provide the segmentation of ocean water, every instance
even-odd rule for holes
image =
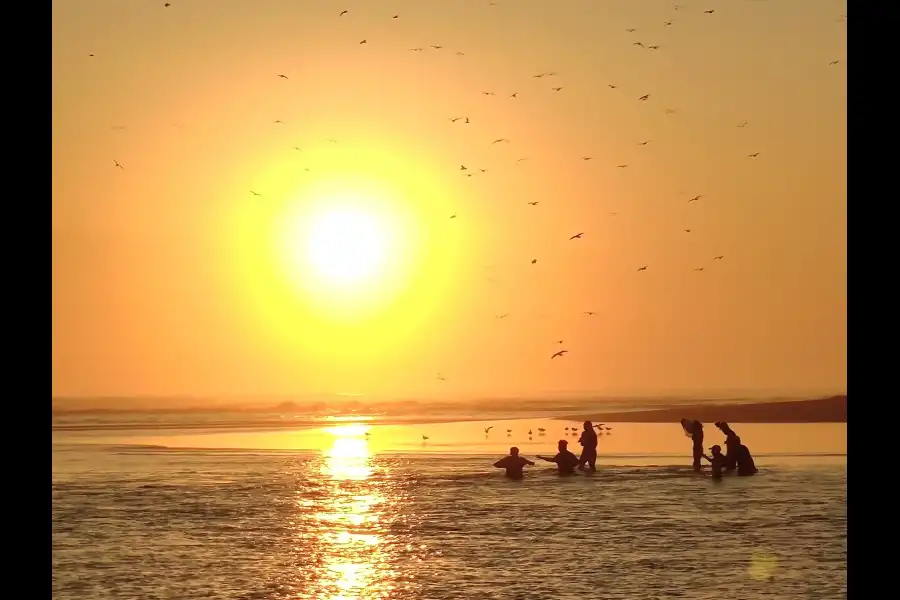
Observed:
[[[528,457],[539,451],[550,455],[559,436],[577,442],[565,428],[576,424],[547,420],[497,421],[487,436],[482,422],[379,426],[356,422],[288,431],[165,432],[55,431],[53,459],[53,597],[57,599],[128,598],[152,599],[525,598],[692,598],[842,598],[846,596],[846,425],[733,425],[754,453],[761,473],[753,478],[727,477],[720,482],[690,472],[690,443],[676,425],[616,424],[600,440],[598,473],[560,478],[547,466],[530,467],[525,481],[508,481],[490,465],[514,442]],[[717,435],[707,433],[708,445],[720,442]]]

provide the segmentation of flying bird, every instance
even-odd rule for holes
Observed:
[[[582,239],[582,237],[584,234],[584,232],[580,232],[570,237],[569,240],[580,239]]]
[[[674,23],[671,21],[666,21],[665,23],[664,21],[664,26],[667,27],[672,25]]]
[[[558,344],[561,344],[565,341],[563,340],[556,340],[557,345]]]
[[[497,139],[492,142],[492,145],[495,144],[503,142],[507,143],[511,143],[510,142],[509,140],[504,138],[499,138],[501,139]]]
[[[647,265],[643,266],[636,270],[639,272],[642,271],[646,271],[648,267],[646,266]]]
[[[539,203],[539,201],[531,201],[533,202],[528,202],[528,205],[535,206],[537,206]]]
[[[638,46],[644,48],[645,46],[639,41],[635,42],[634,41],[633,45]]]
[[[712,14],[716,11],[713,9],[709,10],[705,10],[704,13],[705,14]]]
[[[614,217],[618,216],[621,213],[615,212],[611,212],[610,211],[609,216]]]
[[[757,153],[748,154],[749,159],[750,158],[754,158],[758,157],[760,153],[759,152],[755,152]]]
[[[840,62],[839,60],[835,60],[830,62],[829,61],[829,66],[833,66],[839,64]]]
[[[649,140],[645,141],[638,143],[639,146],[646,146],[653,140]]]
[[[348,14],[349,11],[347,10],[343,10],[339,15],[339,17],[343,16],[344,14]]]
[[[279,74],[278,77],[283,79],[288,80],[288,78],[287,76],[283,74]]]
[[[517,99],[517,93],[514,93],[509,96],[512,99]]]
[[[698,195],[688,200],[688,203],[692,203],[698,201],[701,197],[702,199],[703,195]]]
[[[124,171],[124,167],[116,160],[114,160],[114,166]]]
[[[584,161],[589,161],[593,159],[593,157],[583,156],[580,158]]]
[[[431,45],[430,47],[433,49],[438,50],[443,49],[443,46],[439,45]]]
[[[743,128],[747,126],[748,125],[748,121],[744,120],[740,122],[739,122],[737,126],[739,128]]]
[[[608,87],[611,89],[617,89],[617,86],[612,84],[608,84]]]
[[[465,53],[463,52],[458,52],[460,51],[456,52],[456,55],[461,56],[465,56]]]
[[[493,427],[494,426],[490,426],[486,428],[484,428],[485,435],[486,434],[488,434]]]
[[[469,118],[467,117],[465,117],[465,121],[464,122],[465,124],[469,124],[470,122]]]
[[[650,45],[652,46],[648,46],[647,49],[653,51],[657,50],[661,47],[657,45]]]
[[[551,356],[551,360],[556,358],[557,357],[563,357],[569,351],[565,350],[560,350],[555,353]]]
[[[399,17],[399,15],[396,15],[392,16],[392,19],[398,19]]]
[[[437,379],[442,381],[446,381],[446,377],[440,374],[438,374],[436,378]]]
[[[684,232],[689,233],[693,232],[692,231],[691,229],[684,229]]]
[[[364,39],[358,43],[361,45],[364,44],[367,44],[367,39]]]
[[[633,28],[629,28],[625,30],[629,33],[633,33],[637,30]]]
[[[630,165],[624,164],[619,164],[621,165],[617,165],[617,168],[626,168]]]
[[[714,257],[714,260],[721,260],[725,257],[723,255],[719,255],[719,256]]]
[[[645,101],[649,99],[650,95],[651,94],[647,94],[640,97],[639,98],[640,101]]]
[[[563,87],[554,87],[550,89],[555,92],[560,92],[565,88]]]
[[[250,190],[250,193],[255,196],[260,196],[263,195],[259,193],[252,190]]]
[[[593,316],[597,313],[590,311],[584,311],[582,314],[589,316]]]
[[[423,441],[427,441],[429,438],[429,437],[423,434],[422,437]]]
[[[700,272],[704,271],[704,268],[702,267],[698,268],[695,268],[694,271],[696,272]]]
[[[491,96],[496,95],[492,92],[484,91],[481,93],[486,96]]]
[[[423,50],[423,48],[419,47],[415,48],[412,48],[408,50],[414,52],[419,52]]]
[[[92,57],[96,56],[95,55],[94,53],[91,53],[87,56]]]
[[[272,123],[275,124],[284,124],[284,122],[280,120],[276,120]]]
[[[454,123],[460,120],[463,117],[457,117],[453,118],[450,118],[449,121]]]
[[[466,171],[467,169],[468,168],[464,165],[461,165],[460,167],[460,171]]]

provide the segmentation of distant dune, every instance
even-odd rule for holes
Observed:
[[[724,421],[736,423],[824,423],[847,422],[847,395],[840,395],[821,399],[720,405],[700,404],[683,405],[671,408],[625,412],[582,414],[557,418],[566,420],[591,421],[604,423],[621,422],[646,423],[670,423],[677,422],[682,418],[695,419],[705,423]]]

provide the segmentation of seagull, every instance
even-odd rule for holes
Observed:
[[[648,141],[641,142],[637,145],[642,146],[646,146],[653,140],[646,140]]]
[[[88,57],[89,55],[89,57],[93,57],[96,55],[93,53],[89,53]]]
[[[510,95],[511,100],[512,99],[517,99],[517,93],[514,93]]]
[[[700,272],[704,271],[704,268],[702,267],[698,268],[695,268],[694,271],[696,272]]]
[[[582,237],[584,234],[584,232],[580,232],[570,237],[569,240],[582,239]]]
[[[460,167],[460,171],[466,171],[467,169],[468,168],[464,165],[461,165]]]
[[[757,153],[748,154],[749,159],[750,158],[754,158],[758,157],[760,153],[759,152],[755,152]]]
[[[501,139],[497,139],[492,142],[492,145],[495,144],[503,142],[507,143],[511,143],[510,142],[508,139],[504,138],[499,138]]]
[[[693,232],[692,231],[691,229],[684,229],[684,232],[689,233]]]
[[[529,436],[533,435],[532,432],[531,428],[530,430],[529,428],[528,434]]]
[[[830,62],[829,61],[829,66],[833,66],[839,64],[840,62],[839,60],[835,60]]]
[[[646,271],[648,267],[646,265],[644,266],[643,266],[637,270],[638,272],[642,271]]]
[[[648,46],[647,49],[653,51],[657,50],[661,47],[657,45],[651,45],[653,46]]]
[[[589,316],[592,316],[596,314],[595,312],[589,311],[584,311],[582,314]]]
[[[625,30],[629,33],[633,33],[637,30],[633,28],[629,28]]]
[[[551,355],[551,360],[556,358],[557,357],[562,357],[569,351],[565,350],[561,350]]]
[[[719,255],[719,256],[714,257],[714,260],[721,260],[725,257],[723,255]]]
[[[699,199],[703,197],[703,195],[698,195],[688,200],[688,203],[692,203],[699,200]]]
[[[348,14],[349,11],[347,10],[343,10],[339,15],[339,17],[343,16],[344,14]]]
[[[537,259],[532,259],[531,262],[531,264],[535,264],[537,263]]]
[[[665,110],[665,114],[670,115],[674,114],[677,112],[676,109],[672,108],[666,108]]]
[[[562,344],[563,342],[563,340],[556,340],[557,345],[558,344]]]
[[[450,118],[449,120],[454,123],[460,120],[463,117],[457,117],[453,118]]]
[[[611,212],[610,211],[609,216],[614,217],[618,216],[621,213],[615,212]]]
[[[748,121],[744,120],[737,125],[738,128],[743,128],[747,126],[748,125]]]
[[[439,45],[431,45],[430,47],[433,49],[438,50],[443,49],[443,46]]]
[[[705,14],[712,14],[716,11],[713,9],[709,10],[705,10],[704,13]]]
[[[548,76],[554,76],[557,74],[554,72],[546,72],[538,74],[532,76],[535,78],[540,78]]]
[[[608,87],[611,89],[617,89],[617,86],[612,84],[608,84]]]
[[[507,313],[502,314],[495,317],[498,319],[503,319],[509,316],[509,314]]]
[[[622,165],[617,165],[617,168],[626,168],[629,166],[626,164],[620,164]]]
[[[437,379],[441,381],[446,381],[446,377],[440,374],[438,374],[436,378]]]
[[[293,149],[299,152],[302,152],[302,149],[298,147],[294,146],[296,147],[293,147]]]
[[[507,434],[511,434],[512,432],[512,430],[510,429],[508,429],[506,430]]]
[[[456,213],[453,214],[448,218],[452,219],[456,219],[457,217]]]
[[[563,87],[554,87],[550,89],[555,92],[559,92],[563,90],[565,88]]]
[[[263,195],[259,193],[252,190],[251,189],[250,193],[255,196],[261,196]]]
[[[165,3],[164,6],[166,8],[170,7],[171,5],[171,3]]]
[[[640,101],[645,101],[649,99],[650,95],[651,94],[647,94],[640,97],[639,98]]]
[[[280,120],[276,120],[272,123],[275,124],[284,124],[284,122]]]
[[[287,76],[283,74],[279,74],[278,77],[283,79],[288,80],[288,78]]]
[[[583,156],[580,158],[584,161],[589,161],[593,159],[593,157]]]
[[[124,167],[116,160],[114,160],[114,166],[124,171]]]
[[[423,441],[427,441],[429,438],[429,437],[423,434],[422,437]]]
[[[465,124],[469,124],[470,122],[469,118],[467,117],[465,117],[465,121],[464,122]]]
[[[537,206],[539,203],[539,201],[531,201],[533,202],[529,202],[526,204],[533,206]]]
[[[365,44],[367,43],[367,39],[365,39],[359,42],[360,45]]]
[[[396,15],[392,16],[392,19],[398,19],[399,17],[399,15]]]
[[[544,433],[546,431],[545,428],[538,428],[538,432],[540,433]]]
[[[484,429],[485,434],[488,434],[493,427],[494,426],[490,426]]]
[[[465,53],[463,52],[456,52],[456,55],[459,56],[465,56]]]
[[[644,46],[639,40],[638,42],[634,42],[633,45],[642,47],[643,49],[644,47]]]
[[[667,27],[672,25],[674,23],[671,21],[666,21],[665,23],[664,21],[664,26]]]
[[[420,52],[424,49],[420,47],[416,47],[418,48],[413,48],[409,49],[409,51],[416,52]]]
[[[481,93],[486,96],[491,96],[496,95],[492,92],[484,91]]]

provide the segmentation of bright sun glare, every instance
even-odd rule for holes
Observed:
[[[378,275],[385,257],[387,242],[384,230],[376,216],[359,209],[340,208],[326,211],[314,217],[309,230],[306,248],[306,259],[311,267],[321,276],[337,282],[352,282]]]

